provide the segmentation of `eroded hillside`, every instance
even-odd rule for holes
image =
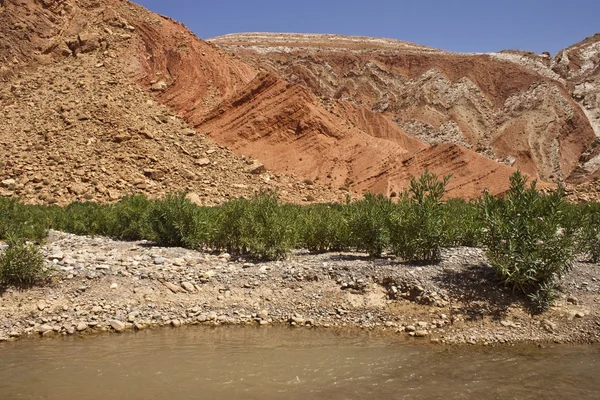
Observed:
[[[567,180],[578,167],[579,159],[594,143],[596,136],[586,114],[571,97],[564,78],[550,68],[550,58],[521,52],[506,52],[490,54],[456,54],[393,40],[327,35],[257,34],[229,35],[213,39],[212,42],[254,64],[278,74],[291,82],[299,83],[326,99],[339,100],[363,106],[396,122],[405,132],[430,144],[441,143],[461,144],[490,158],[521,169],[544,180]]]
[[[2,83],[0,89],[0,196],[17,196],[28,202],[64,204],[75,200],[114,201],[127,194],[139,192],[154,196],[178,190],[192,191],[194,200],[206,204],[213,204],[241,195],[247,196],[261,189],[277,189],[285,201],[302,201],[307,198],[322,201],[341,200],[344,194],[316,185],[307,185],[300,179],[270,173],[253,160],[236,155],[193,129],[181,118],[153,98],[175,105],[188,102],[186,95],[193,96],[195,109],[206,112],[255,75],[253,68],[231,58],[212,46],[198,40],[181,25],[127,2],[103,1],[6,1],[0,15],[2,36],[9,43],[0,50],[3,68]],[[203,65],[196,62],[202,56],[211,61]]]

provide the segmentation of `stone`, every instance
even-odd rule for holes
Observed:
[[[118,288],[118,284],[117,283],[113,283],[110,285],[110,289],[114,289],[113,290]]]
[[[186,199],[195,204],[201,206],[203,205],[203,202],[201,198],[198,194],[194,192],[191,192],[186,194]]]
[[[195,163],[196,165],[201,166],[205,166],[211,164],[210,159],[206,158],[201,158],[195,161]]]
[[[428,334],[429,333],[425,330],[418,330],[414,332],[415,335],[413,336],[418,337],[426,337]]]
[[[553,333],[555,332],[557,328],[557,324],[549,320],[543,320],[542,323],[542,327],[547,331],[551,333]]]
[[[132,312],[130,313],[129,313],[127,318],[128,322],[132,322],[132,323],[138,318],[139,314],[138,312]]]
[[[180,327],[182,324],[182,322],[180,320],[176,319],[171,321],[171,325],[176,328]]]
[[[181,287],[170,282],[163,282],[163,285],[167,287],[170,291],[176,294],[177,293],[185,292],[183,291],[185,290]]]
[[[83,322],[79,322],[76,327],[76,330],[79,332],[85,331],[88,327],[87,323]]]
[[[576,305],[580,304],[578,299],[574,296],[568,296],[567,298],[567,302],[571,304]]]
[[[201,322],[206,322],[208,320],[208,316],[205,314],[201,314],[197,317],[197,321],[203,323]]]
[[[181,287],[187,291],[188,292],[195,292],[195,288],[193,284],[189,282],[186,281],[181,283]]]
[[[406,332],[414,332],[416,331],[416,327],[412,325],[408,325],[410,326],[406,326],[405,329]]]
[[[42,311],[48,307],[48,306],[44,300],[40,300],[37,304],[37,307],[39,311]]]
[[[246,168],[246,172],[251,173],[249,174],[254,174],[258,175],[266,172],[266,167],[261,163],[257,161],[256,161]]]
[[[22,335],[18,332],[13,330],[14,331],[9,332],[9,337],[16,338],[20,337]]]
[[[265,309],[262,310],[257,313],[258,317],[264,320],[268,319],[269,315],[269,311]]]
[[[161,265],[165,264],[166,260],[162,257],[156,257],[155,259],[154,257],[153,263],[156,265]]]
[[[6,187],[13,187],[16,183],[15,179],[6,179],[1,181],[2,185]]]
[[[92,313],[99,313],[103,311],[103,308],[99,306],[94,306],[91,310]]]
[[[150,91],[163,91],[167,89],[168,85],[165,81],[161,80],[152,85],[150,89],[152,90]]]
[[[38,330],[38,332],[42,333],[42,334],[46,332],[51,331],[53,330],[52,326],[51,326],[47,324],[42,324],[44,325],[39,326],[37,330]]]
[[[125,323],[122,322],[117,320],[111,320],[109,323],[112,328],[117,332],[120,333],[124,331],[126,327]]]

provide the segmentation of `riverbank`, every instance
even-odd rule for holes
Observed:
[[[586,343],[600,341],[600,265],[578,261],[561,283],[560,296],[554,307],[540,315],[530,315],[525,299],[499,287],[481,249],[463,247],[444,250],[440,264],[419,266],[401,263],[392,258],[372,259],[360,253],[328,253],[316,255],[297,250],[284,261],[261,263],[231,258],[228,254],[215,255],[179,248],[154,247],[144,242],[122,242],[100,237],[92,238],[51,231],[43,249],[46,261],[55,270],[51,283],[24,291],[9,289],[0,296],[0,341],[29,337],[86,334],[97,332],[118,332],[156,327],[198,324],[288,324],[305,327],[383,329],[405,337],[413,336],[426,341],[445,343],[494,344],[525,342]]]

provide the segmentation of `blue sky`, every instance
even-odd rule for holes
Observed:
[[[242,32],[272,32],[329,33],[393,38],[453,51],[470,52],[498,51],[504,49],[518,49],[538,52],[547,51],[554,53],[600,31],[600,0],[380,0],[297,0],[293,1],[241,0],[135,0],[140,4],[155,12],[169,16],[186,24],[195,34],[204,39],[229,33]]]

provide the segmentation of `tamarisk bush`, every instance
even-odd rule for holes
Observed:
[[[526,179],[519,171],[510,176],[511,187],[504,197],[494,197],[486,192],[481,204],[481,216],[483,227],[483,242],[486,248],[489,261],[498,276],[507,285],[528,295],[534,307],[541,311],[550,306],[555,298],[556,280],[572,267],[576,247],[574,232],[564,229],[566,204],[564,191],[561,187],[549,194],[542,194],[537,190],[535,180],[527,188]]]

